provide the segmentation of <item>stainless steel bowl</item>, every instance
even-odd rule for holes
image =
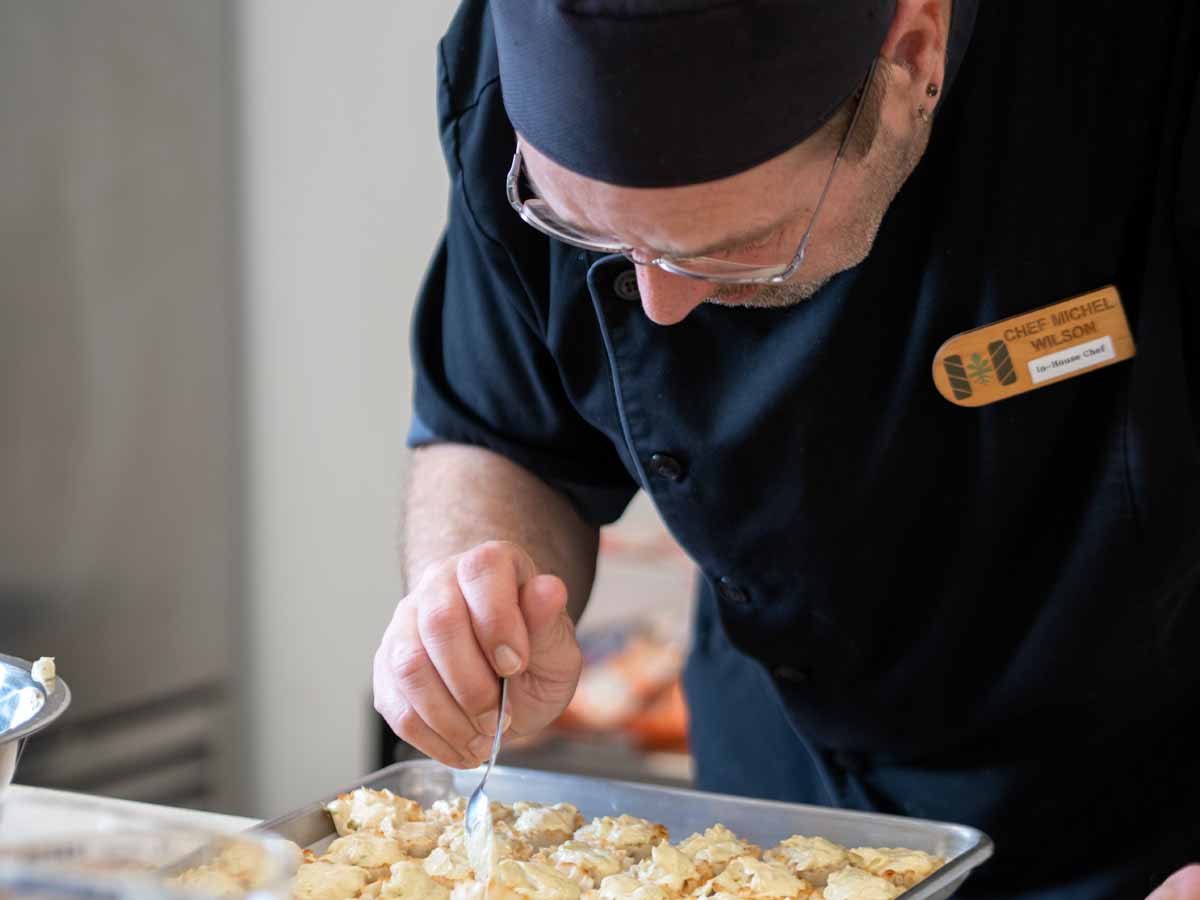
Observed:
[[[19,658],[0,654],[0,799],[13,778],[22,747],[26,739],[55,721],[68,707],[71,695],[68,685],[61,677],[55,678],[48,690],[31,677],[32,663]]]

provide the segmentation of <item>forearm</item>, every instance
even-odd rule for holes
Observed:
[[[583,521],[563,495],[525,469],[503,457],[480,448],[456,444],[438,444],[415,450],[406,506],[403,553],[407,583],[413,586],[427,566],[490,540],[504,540],[520,545],[532,557],[540,572],[557,575],[566,583],[570,615],[577,621],[590,595],[595,569],[599,530]]]

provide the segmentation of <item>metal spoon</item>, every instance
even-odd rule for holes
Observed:
[[[494,824],[492,819],[489,800],[484,788],[496,760],[500,746],[507,691],[507,679],[500,678],[500,697],[496,731],[487,765],[481,781],[468,800],[464,820],[464,826],[469,860],[478,880],[486,880],[481,874],[493,845]]]

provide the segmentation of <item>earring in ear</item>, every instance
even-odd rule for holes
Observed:
[[[926,95],[931,98],[936,97],[939,91],[938,85],[934,83],[929,83],[926,88]]]
[[[930,119],[929,114],[925,107],[922,105],[917,107],[917,115],[922,123],[928,123]]]

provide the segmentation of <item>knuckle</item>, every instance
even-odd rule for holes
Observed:
[[[494,641],[499,642],[502,636],[506,636],[517,629],[519,620],[519,613],[516,609],[494,604],[488,604],[481,608],[472,610],[472,618],[481,639],[488,643]]]
[[[454,579],[457,565],[454,556],[428,564],[422,571],[413,590],[404,600],[419,599],[424,592],[437,585],[443,585]]]
[[[406,705],[403,709],[396,711],[393,726],[399,736],[406,739],[414,738],[420,735],[420,726],[425,723],[412,705]]]
[[[433,668],[423,648],[398,648],[391,653],[387,665],[387,669],[394,683],[406,693],[422,691],[429,685],[433,677]]]
[[[419,627],[423,640],[443,644],[454,640],[464,633],[470,631],[470,618],[462,601],[442,601],[423,605],[419,611]]]
[[[474,680],[464,685],[460,692],[459,700],[465,711],[471,716],[475,716],[487,711],[496,709],[499,699],[499,692],[496,687],[495,679],[490,677],[480,680]]]
[[[482,543],[467,551],[458,558],[457,569],[459,579],[466,582],[475,581],[498,570],[511,569],[516,546],[509,542],[495,540]]]
[[[427,723],[432,730],[439,736],[456,752],[461,754],[469,742],[475,738],[478,734],[474,728],[467,725],[466,721],[445,721],[448,717],[443,717]]]

